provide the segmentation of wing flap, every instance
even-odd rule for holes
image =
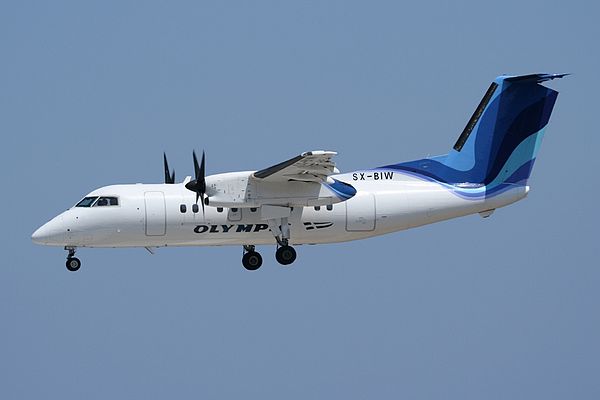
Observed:
[[[262,180],[275,182],[276,181],[286,181],[322,182],[326,180],[328,176],[338,172],[332,159],[337,153],[332,151],[326,151],[320,150],[316,151],[305,152],[297,156],[267,168],[258,171],[253,174],[253,177]]]

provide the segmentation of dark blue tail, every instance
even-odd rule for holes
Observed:
[[[382,167],[404,171],[429,179],[453,185],[485,186],[488,193],[498,186],[506,184],[525,184],[530,175],[541,140],[555,103],[558,93],[539,84],[545,81],[565,76],[567,74],[534,74],[522,76],[500,76],[492,83],[449,154],[433,158],[413,161]]]

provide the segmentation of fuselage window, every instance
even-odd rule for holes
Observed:
[[[250,209],[251,212],[256,212],[257,210],[257,208],[253,207],[251,208]]]
[[[117,197],[100,197],[97,202],[93,205],[94,207],[107,206],[116,206],[118,205],[118,201]]]
[[[221,213],[222,211],[223,213],[223,207],[217,207],[217,212]]]
[[[320,211],[320,208],[322,207],[318,206],[314,206],[314,210],[316,211]]]
[[[83,199],[78,203],[77,203],[76,207],[90,207],[98,197],[96,196],[92,197],[86,197]]]
[[[180,207],[180,212],[182,213],[186,213],[187,209],[185,204],[181,204]]]
[[[333,205],[328,205],[327,204],[326,209],[329,211],[333,210]]]
[[[193,214],[194,213],[198,213],[199,211],[199,206],[197,204],[193,204],[192,207]]]
[[[238,208],[231,208],[231,211],[235,213],[236,212],[238,211]]]

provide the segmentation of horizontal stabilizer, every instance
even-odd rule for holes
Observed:
[[[539,74],[533,74],[517,76],[511,76],[504,78],[505,81],[512,82],[532,82],[539,83],[555,79],[562,78],[571,74],[567,73],[557,74],[545,74],[541,73]]]

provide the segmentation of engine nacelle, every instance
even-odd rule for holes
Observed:
[[[211,206],[222,207],[246,207],[246,203],[252,198],[252,185],[248,182],[253,171],[236,172],[219,174],[206,176],[206,192]],[[247,205],[247,207],[254,207],[254,205]]]

